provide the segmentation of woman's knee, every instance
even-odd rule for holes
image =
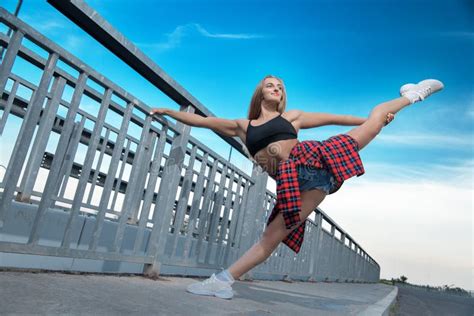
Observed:
[[[386,108],[382,105],[377,105],[379,106],[374,107],[371,112],[369,116],[369,120],[370,119],[377,121],[382,127],[387,117],[387,112]]]
[[[374,136],[378,134],[383,129],[386,118],[386,114],[382,111],[381,110],[376,108],[370,114],[368,119],[368,123],[370,126],[370,128],[374,134]]]

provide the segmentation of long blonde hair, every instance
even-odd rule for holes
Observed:
[[[281,115],[285,111],[287,99],[286,90],[282,79],[272,75],[267,75],[260,81],[256,87],[250,102],[250,105],[248,115],[248,119],[256,119],[260,116],[261,110],[261,103],[263,99],[263,94],[262,90],[265,79],[270,78],[275,78],[281,83],[282,87],[282,98],[278,106],[277,110]]]
[[[270,78],[275,78],[281,83],[282,87],[282,97],[280,102],[276,110],[281,114],[285,111],[286,107],[287,97],[286,90],[282,79],[272,75],[267,75],[258,83],[253,94],[251,99],[247,118],[250,120],[256,119],[260,116],[261,112],[261,103],[263,99],[263,94],[262,90],[265,79]],[[250,160],[257,164],[256,160],[253,158],[245,144],[244,144],[243,148],[247,155]]]

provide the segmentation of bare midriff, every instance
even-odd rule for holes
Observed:
[[[289,139],[287,140],[282,140],[271,143],[267,147],[263,148],[257,152],[254,156],[255,161],[263,168],[263,171],[267,172],[275,181],[276,179],[278,165],[280,161],[288,159],[290,153],[293,147],[297,144],[298,140],[296,139]]]

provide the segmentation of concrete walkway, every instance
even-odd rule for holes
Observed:
[[[87,274],[39,273],[0,271],[0,314],[36,314],[49,315],[53,314],[118,315],[256,315],[375,315],[388,314],[389,307],[397,295],[397,287],[380,284],[321,283],[266,281],[236,282],[233,287],[236,296],[231,300],[224,300],[213,297],[195,296],[184,291],[187,285],[199,279],[192,278],[164,277],[158,281],[139,276],[122,276]]]

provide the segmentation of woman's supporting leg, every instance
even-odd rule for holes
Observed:
[[[265,261],[269,257],[279,244],[292,230],[287,230],[281,212],[275,218],[266,228],[260,240],[251,247],[247,252],[228,268],[228,270],[235,280],[237,279],[257,265]],[[301,221],[304,221],[316,208],[324,199],[327,194],[323,191],[316,189],[301,192],[301,199],[302,205],[300,217]]]
[[[405,107],[411,104],[410,100],[405,97],[400,97],[390,101],[382,103],[373,108],[366,122],[346,133],[355,139],[359,145],[359,151],[364,147],[379,134],[381,130],[385,125],[386,117],[388,113],[396,113]]]

